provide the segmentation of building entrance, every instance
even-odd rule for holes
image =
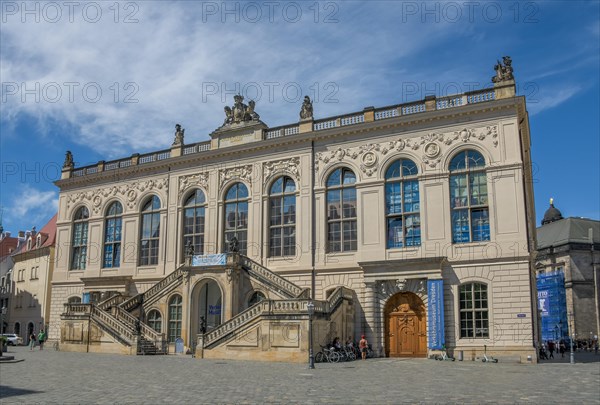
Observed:
[[[220,325],[222,321],[222,314],[223,310],[222,303],[222,292],[217,282],[213,280],[207,280],[206,282],[200,283],[194,288],[193,297],[194,304],[192,308],[191,320],[192,324],[190,329],[194,335],[202,333],[202,325],[209,331]]]
[[[427,353],[426,336],[426,314],[424,302],[415,294],[410,292],[397,293],[389,299],[385,306],[386,342],[386,356],[391,357],[426,357]]]

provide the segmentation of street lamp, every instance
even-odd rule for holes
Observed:
[[[307,304],[307,308],[309,319],[309,328],[308,332],[309,336],[309,369],[313,369],[315,368],[314,364],[313,345],[312,327],[313,317],[315,309],[315,306],[312,300]]]
[[[7,310],[8,309],[4,306],[3,306],[0,311],[0,332],[3,332],[4,328],[4,315],[6,314]],[[0,355],[2,354],[3,350],[3,345],[0,341]]]
[[[555,329],[554,327],[555,333],[555,341],[559,340],[558,339],[558,325],[555,325]]]
[[[574,349],[574,340],[575,336],[574,325],[574,316],[572,312],[568,314],[571,321],[571,328],[570,357],[570,364],[575,364]]]

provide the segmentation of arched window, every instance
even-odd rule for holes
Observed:
[[[284,176],[277,179],[272,185],[270,191],[269,205],[270,215],[270,257],[285,256],[292,256],[296,254],[295,250],[296,238],[295,233],[296,225],[296,189],[294,181],[290,177]]]
[[[452,227],[452,235],[453,243],[460,243],[490,240],[489,217],[487,183],[485,169],[485,160],[480,153],[472,150],[468,150],[459,153],[452,159],[449,166],[450,176],[450,187]]]
[[[248,302],[247,306],[250,307],[261,301],[266,299],[265,295],[261,292],[259,291],[255,291],[249,299]]]
[[[489,338],[488,296],[487,295],[487,285],[480,283],[468,283],[460,286],[459,296],[460,316],[460,338]]]
[[[19,322],[15,322],[14,327],[14,332],[15,334],[20,336],[21,333],[20,324]]]
[[[168,309],[169,307],[169,322],[168,339],[170,343],[174,343],[177,338],[181,337],[182,313],[182,297],[179,295],[175,295],[170,299]]]
[[[185,256],[185,250],[189,243],[191,243],[194,249],[194,254],[199,255],[204,255],[204,249],[205,216],[206,204],[205,194],[197,188],[186,200],[184,204],[183,229],[183,241],[182,248]]]
[[[71,268],[73,270],[85,270],[86,266],[87,249],[88,227],[89,211],[84,205],[75,212],[73,227],[72,245]]]
[[[73,297],[68,298],[68,303],[71,304],[78,304],[82,302],[82,301],[81,297],[77,296],[73,296]]]
[[[357,228],[355,174],[349,169],[345,168],[339,168],[332,172],[328,178],[327,183],[327,200],[328,224],[327,239],[329,252],[336,252],[355,251],[357,248]]]
[[[103,267],[108,268],[119,267],[120,263],[122,226],[122,218],[121,216],[123,211],[121,203],[114,201],[109,207],[106,214],[105,227],[104,250],[103,261],[104,259]]]
[[[161,204],[160,199],[156,196],[150,196],[142,208],[141,225],[140,250],[140,259],[139,261],[141,266],[148,265],[154,265],[158,264],[159,239],[160,231],[160,212]]]
[[[152,310],[148,313],[147,318],[147,325],[158,333],[162,333],[162,317],[159,311],[155,310]]]
[[[417,166],[413,161],[406,159],[402,159],[394,161],[387,170],[385,176],[386,182],[385,186],[386,200],[387,234],[387,248],[397,248],[411,246],[419,246],[421,242],[419,182],[415,177],[418,173]]]
[[[224,252],[230,252],[230,245],[229,241],[235,236],[237,240],[238,252],[245,255],[247,252],[247,239],[248,217],[248,204],[249,196],[248,191],[245,185],[241,183],[236,183],[228,189],[225,198],[225,216],[224,239]]]

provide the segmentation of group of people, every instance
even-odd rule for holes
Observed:
[[[554,359],[554,352],[560,353],[563,358],[566,350],[566,345],[565,341],[561,339],[557,348],[557,344],[554,341],[550,340],[542,344],[539,350],[539,359],[543,360]]]
[[[39,344],[40,350],[43,350],[44,343],[46,339],[46,335],[44,331],[42,330],[41,330],[36,337],[35,333],[32,331],[29,336],[29,346],[30,350],[33,350],[35,346],[36,341],[36,339]]]
[[[356,347],[361,354],[362,360],[366,360],[367,356],[368,348],[368,342],[366,339],[365,335],[362,335],[360,340],[358,343],[354,342],[352,338],[348,338],[346,341],[345,346],[348,350],[356,351]],[[341,351],[343,348],[339,337],[335,337],[330,346],[337,351]]]

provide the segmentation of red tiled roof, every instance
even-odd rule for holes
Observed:
[[[0,257],[3,257],[12,254],[15,250],[18,244],[18,238],[14,237],[6,237],[1,241],[0,242]]]
[[[55,245],[56,231],[57,214],[55,214],[48,222],[32,239],[31,247],[30,251],[36,250],[36,239],[38,234],[40,234],[42,239],[41,245],[39,249]],[[14,254],[18,254],[22,253],[27,252],[27,241],[24,242]]]

